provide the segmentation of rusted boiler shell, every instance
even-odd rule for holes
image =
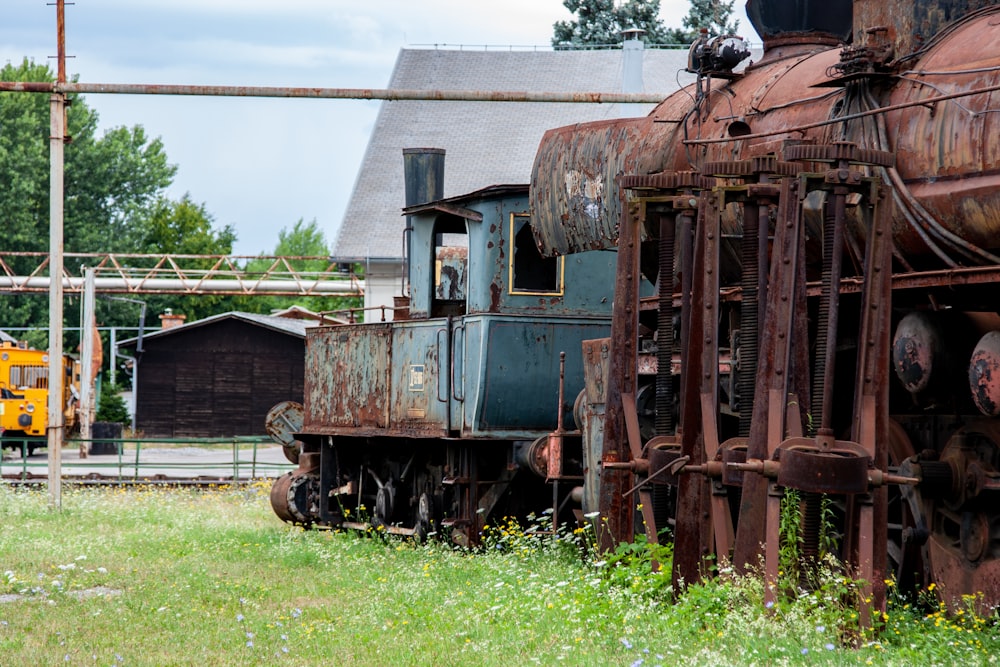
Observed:
[[[896,171],[885,175],[906,206],[896,206],[894,233],[897,247],[914,266],[922,266],[934,250],[926,241],[928,225],[987,249],[1000,247],[1000,119],[992,110],[1000,109],[1000,92],[991,91],[934,103],[920,103],[935,96],[1000,86],[1000,6],[976,14],[945,33],[898,76],[849,82],[837,80],[840,50],[820,44],[789,44],[774,48],[736,80],[712,80],[712,90],[697,103],[694,86],[669,96],[647,118],[595,123],[553,130],[544,135],[532,175],[532,206],[538,241],[545,255],[614,247],[621,214],[619,180],[627,174],[698,170],[707,162],[737,160],[780,151],[786,142],[808,140],[823,144],[846,140],[867,148],[896,152]],[[572,186],[579,173],[600,185],[601,197],[580,199]],[[729,136],[733,123],[747,123],[752,134],[744,139]],[[904,104],[912,106],[882,114],[863,115],[875,108]],[[822,123],[851,114],[852,120]]]
[[[908,70],[903,72],[888,101],[891,106],[910,102],[913,106],[887,114],[885,121],[890,140],[890,148],[896,151],[898,169],[910,192],[936,219],[965,240],[986,248],[996,248],[1000,243],[1000,119],[1000,91],[996,90],[926,105],[915,104],[940,94],[983,89],[1000,85],[1000,7],[965,22],[935,44]],[[920,253],[926,247],[912,234],[897,234],[897,245],[906,254]]]

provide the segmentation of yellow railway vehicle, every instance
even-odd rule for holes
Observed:
[[[24,343],[1,342],[0,347],[0,433],[5,447],[20,448],[21,442],[29,438],[45,437],[48,420],[49,374],[47,352],[28,348]],[[76,423],[80,381],[80,363],[68,355],[64,355],[63,405],[66,428],[72,428]],[[43,444],[28,440],[29,453]]]

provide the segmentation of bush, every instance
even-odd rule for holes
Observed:
[[[95,420],[101,422],[112,422],[124,424],[129,424],[131,420],[127,407],[124,400],[119,394],[119,389],[116,385],[109,383],[102,383]]]

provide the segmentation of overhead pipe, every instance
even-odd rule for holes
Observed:
[[[640,104],[658,104],[666,97],[667,93],[555,92],[454,90],[384,89],[210,85],[195,85],[53,82],[0,82],[0,92],[56,93],[65,94],[107,94],[291,98],[380,100],[391,101],[462,101],[572,103]]]

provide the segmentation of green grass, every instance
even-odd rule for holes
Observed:
[[[199,491],[186,489],[64,490],[62,511],[49,510],[46,492],[0,488],[0,665],[479,665],[564,664],[581,665],[884,664],[990,664],[1000,652],[1000,635],[993,620],[969,613],[949,618],[933,605],[921,608],[920,601],[895,601],[879,633],[858,636],[849,597],[857,587],[832,572],[817,592],[796,594],[765,610],[760,581],[723,575],[717,582],[691,587],[676,605],[669,602],[668,576],[649,574],[649,551],[642,547],[601,560],[583,556],[578,544],[592,541],[589,528],[566,532],[560,539],[533,536],[512,523],[491,528],[483,551],[461,552],[440,546],[297,529],[280,523],[269,510],[266,484],[247,487]]]

